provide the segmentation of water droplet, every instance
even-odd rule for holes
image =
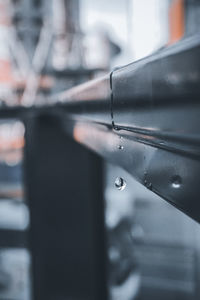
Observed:
[[[121,150],[125,149],[124,148],[122,145],[118,145],[118,149]]]
[[[182,183],[182,180],[180,176],[176,175],[174,176],[173,176],[171,180],[172,186],[172,187],[177,189],[178,187],[179,189]]]
[[[121,191],[125,189],[126,185],[126,181],[122,178],[121,177],[117,177],[115,181],[115,186],[117,189]]]
[[[147,181],[145,178],[144,185],[150,190],[152,190],[152,183]]]

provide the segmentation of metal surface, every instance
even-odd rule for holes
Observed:
[[[199,58],[200,52],[200,36],[194,36],[175,45],[164,49],[151,56],[112,72],[110,78],[110,92],[108,88],[108,78],[75,88],[58,97],[63,102],[72,120],[72,128],[65,128],[72,133],[74,138],[112,162],[121,166],[134,176],[138,181],[196,220],[200,222],[200,205],[198,199],[199,190],[200,152],[200,104],[199,100],[200,94],[200,62]],[[123,142],[123,151],[119,146]],[[110,104],[110,118],[108,113]],[[98,91],[107,91],[102,93]]]
[[[200,90],[199,86],[200,80],[200,63],[199,59],[200,51],[200,38],[196,36],[163,50],[152,56],[130,65],[117,71],[112,74],[113,112],[113,118],[114,126],[121,130],[122,134],[126,136],[129,146],[125,144],[124,148],[128,147],[129,150],[126,156],[126,169],[138,179],[142,183],[168,201],[198,221],[200,221],[199,186],[200,156],[200,132],[199,128],[200,116]]]

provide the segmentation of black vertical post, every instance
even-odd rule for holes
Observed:
[[[26,186],[26,193],[30,208],[31,223],[30,230],[30,246],[33,264],[33,300],[91,300],[106,300],[105,240],[104,235],[102,163],[101,159],[67,137],[58,118],[51,116],[40,116],[26,122],[25,170]]]

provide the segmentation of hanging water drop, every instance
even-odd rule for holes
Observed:
[[[117,177],[115,181],[115,186],[117,189],[121,191],[125,189],[126,185],[126,181],[122,178],[121,177]]]
[[[122,145],[118,145],[118,149],[121,150],[125,149],[124,148]]]
[[[176,175],[172,177],[171,181],[172,187],[177,189],[180,188],[180,187],[182,183],[181,177],[177,175]]]
[[[144,185],[150,190],[152,190],[152,183],[147,181],[145,178]]]

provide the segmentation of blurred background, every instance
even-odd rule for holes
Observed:
[[[52,96],[73,86],[104,74],[113,69],[142,58],[185,37],[198,33],[200,29],[200,2],[196,0],[79,0],[0,0],[0,106],[5,106],[42,104],[51,102]],[[198,224],[134,181],[132,177],[121,169],[105,163],[104,174],[105,187],[104,194],[106,206],[105,219],[108,240],[109,276],[109,285],[110,299],[117,300],[149,299],[188,300],[200,300],[200,228]],[[0,120],[0,299],[22,299],[27,300],[31,299],[31,256],[28,250],[26,233],[29,227],[29,210],[24,196],[23,169],[24,125],[18,120]],[[120,192],[114,185],[116,174],[126,180],[127,186]]]

